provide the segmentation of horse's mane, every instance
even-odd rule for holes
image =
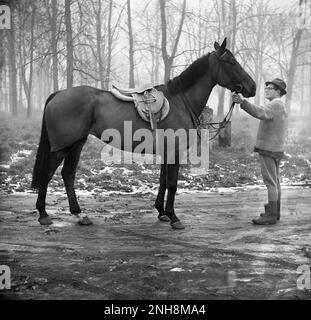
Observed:
[[[186,90],[190,87],[199,79],[205,74],[208,68],[209,62],[209,54],[211,53],[209,53],[194,61],[194,62],[179,75],[175,77],[167,82],[167,87],[169,91],[171,94],[175,94],[181,91],[185,91]]]

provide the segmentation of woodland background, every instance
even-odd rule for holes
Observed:
[[[214,40],[221,42],[225,36],[228,40],[228,47],[257,83],[258,89],[254,101],[259,104],[264,102],[263,83],[271,78],[280,77],[287,81],[288,89],[286,100],[288,111],[305,115],[311,113],[311,0],[270,1],[266,0],[70,0],[1,0],[0,4],[8,4],[11,10],[11,29],[0,30],[0,97],[0,109],[15,116],[19,114],[26,114],[28,118],[35,114],[41,114],[44,103],[49,94],[59,89],[84,84],[106,89],[113,82],[125,87],[131,87],[163,83],[180,73],[195,60],[213,49]],[[214,109],[214,115],[221,117],[229,106],[230,93],[219,87],[214,90],[208,105]]]
[[[30,191],[31,176],[40,134],[43,106],[50,93],[68,87],[85,84],[105,89],[113,82],[123,87],[131,87],[163,83],[181,72],[196,59],[212,50],[214,41],[221,41],[227,36],[228,46],[242,65],[254,78],[258,87],[256,97],[250,99],[259,104],[264,104],[264,81],[277,77],[283,78],[288,84],[288,93],[284,99],[290,116],[288,136],[286,142],[286,156],[281,167],[282,184],[310,186],[311,180],[311,34],[310,29],[311,1],[299,0],[270,1],[266,0],[187,0],[35,0],[5,1],[10,6],[12,19],[11,29],[0,29],[0,179],[2,192]],[[210,171],[206,175],[192,176],[187,166],[180,168],[179,190],[202,190],[225,187],[247,187],[262,184],[257,157],[253,152],[258,122],[236,106],[232,119],[232,146],[225,148],[219,147],[216,140],[210,144]],[[139,164],[106,164],[101,159],[102,142],[90,135],[81,156],[76,182],[77,190],[90,192],[95,195],[105,192],[130,192],[141,193],[156,192],[158,186],[159,166]],[[230,104],[230,91],[216,86],[207,104],[214,109],[214,119],[222,120]],[[65,192],[59,168],[50,184],[50,188]]]

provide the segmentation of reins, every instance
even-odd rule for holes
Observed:
[[[214,129],[214,131],[212,131],[212,133],[217,132],[208,140],[210,141],[216,138],[219,134],[221,130],[221,129],[225,128],[230,121],[232,116],[233,111],[235,104],[235,102],[232,102],[228,112],[224,118],[221,122],[207,122],[206,124]],[[218,128],[216,127],[217,125],[218,127]]]
[[[219,134],[221,130],[221,129],[225,128],[230,121],[232,116],[233,111],[235,104],[233,101],[229,109],[229,110],[224,118],[221,122],[207,122],[206,124],[214,129],[211,133],[217,132],[208,140],[210,141],[216,138]],[[196,128],[197,129],[198,129],[200,125],[200,121],[198,116],[194,113],[188,101],[187,97],[183,94],[181,96],[185,103],[186,108],[187,108],[191,116],[193,122]],[[200,130],[197,130],[198,135],[201,140],[201,134]],[[240,91],[239,89],[234,92],[239,93]]]
[[[215,130],[211,132],[216,132],[214,136],[208,140],[210,141],[217,137],[222,129],[226,127],[229,122],[230,122],[235,104],[235,102],[232,102],[228,112],[224,118],[223,121],[219,122],[211,122],[206,123],[207,125],[212,127]],[[237,94],[241,92],[242,88],[243,87],[239,86],[239,89],[235,90],[235,94],[236,92]],[[218,128],[214,127],[218,124]]]

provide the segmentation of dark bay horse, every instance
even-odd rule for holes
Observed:
[[[50,95],[46,102],[43,117],[41,135],[33,173],[32,188],[38,190],[38,196],[36,207],[40,215],[38,221],[43,225],[48,225],[52,222],[45,209],[46,194],[48,184],[59,165],[64,161],[63,167],[61,172],[69,202],[70,212],[79,218],[79,223],[85,225],[92,224],[87,216],[83,216],[77,200],[74,188],[74,180],[82,148],[89,134],[93,135],[100,139],[104,130],[111,128],[119,131],[122,138],[122,146],[124,141],[124,121],[131,121],[133,132],[138,129],[150,129],[150,124],[139,117],[133,103],[121,101],[114,97],[111,92],[87,86],[80,86],[56,92]],[[183,129],[188,130],[197,128],[194,118],[198,118],[206,104],[213,87],[217,84],[233,91],[239,91],[244,97],[251,97],[255,95],[257,85],[236,60],[230,51],[226,47],[226,38],[221,45],[215,42],[215,51],[207,54],[193,62],[187,69],[164,85],[160,85],[155,88],[163,93],[170,105],[170,111],[168,116],[158,124],[158,129]],[[177,158],[174,164],[170,164],[164,159],[160,173],[160,184],[155,204],[160,221],[169,221],[174,229],[184,229],[183,225],[174,212],[174,201],[177,188],[178,174],[180,164]],[[166,190],[167,196],[165,207],[164,202]]]

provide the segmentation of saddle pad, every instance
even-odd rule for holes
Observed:
[[[113,84],[111,85],[111,89],[114,89],[118,91],[122,94],[126,95],[130,95],[134,93],[144,93],[144,92],[152,89],[154,87],[152,86],[146,86],[138,88],[120,88]]]

